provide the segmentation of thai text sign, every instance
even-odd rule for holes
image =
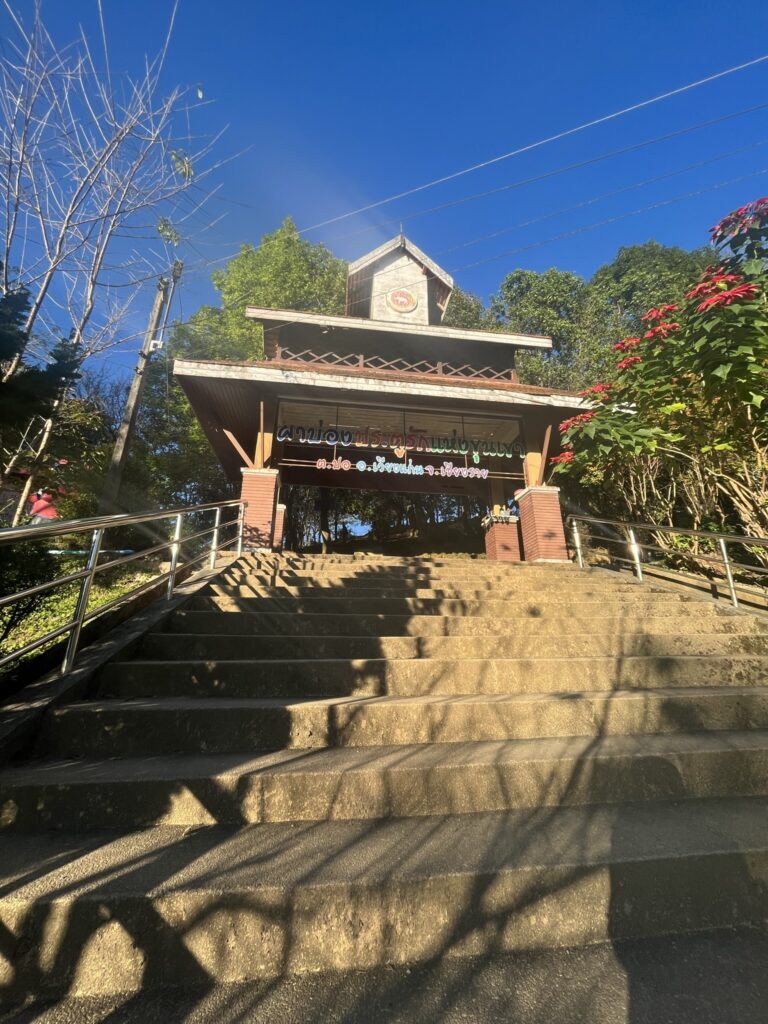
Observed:
[[[490,471],[484,468],[455,466],[452,462],[445,461],[438,466],[414,464],[410,459],[405,462],[387,462],[384,456],[376,456],[373,463],[369,464],[362,460],[354,462],[348,459],[337,458],[332,460],[318,459],[315,464],[318,470],[332,470],[383,473],[399,475],[416,476],[473,478],[486,479]]]
[[[363,430],[323,428],[322,422],[315,427],[287,425],[278,427],[275,438],[279,442],[295,442],[306,444],[349,447],[390,448],[400,457],[411,451],[427,453],[470,456],[473,462],[478,463],[481,456],[490,457],[521,458],[525,457],[525,448],[519,440],[504,442],[491,439],[459,437],[455,431],[451,435],[438,436],[419,434],[407,434],[389,433],[367,427]]]

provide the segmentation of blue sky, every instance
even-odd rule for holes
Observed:
[[[186,318],[200,303],[215,301],[207,260],[220,262],[243,242],[255,242],[289,215],[303,228],[535,141],[768,52],[768,3],[746,0],[735,9],[714,0],[514,3],[510,0],[426,0],[413,4],[237,0],[182,0],[166,71],[167,84],[201,82],[208,105],[199,114],[195,130],[207,132],[230,126],[218,149],[221,157],[251,147],[217,175],[222,188],[208,209],[222,219],[184,255],[189,266],[173,316]],[[708,226],[734,206],[768,192],[768,174],[625,219],[627,212],[768,168],[768,109],[484,199],[415,218],[415,212],[546,172],[768,101],[768,62],[372,211],[306,234],[346,258],[354,258],[397,232],[402,217],[405,233],[456,277],[458,284],[487,298],[516,266],[539,270],[555,266],[588,276],[622,246],[653,239],[686,247],[706,243]],[[105,0],[113,69],[133,69],[159,46],[171,0]],[[96,38],[96,0],[47,1],[43,13],[57,40],[70,39],[80,23]],[[564,214],[548,215],[648,179],[670,175],[696,163],[700,166]],[[135,343],[109,363],[120,374],[134,364]],[[145,321],[143,306],[133,312],[130,332]],[[615,216],[616,222],[590,231],[583,227]],[[468,241],[500,230],[506,233],[470,246]],[[545,215],[547,219],[520,229],[513,226]],[[574,236],[546,242],[570,230]]]

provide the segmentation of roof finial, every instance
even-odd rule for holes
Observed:
[[[404,241],[405,236],[404,235],[403,224],[404,223],[400,222],[400,237],[401,241]]]

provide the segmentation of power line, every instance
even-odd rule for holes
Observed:
[[[422,216],[529,185],[610,159],[646,148],[753,113],[768,109],[768,103],[762,103],[688,126],[581,161],[561,166],[534,176],[519,180],[478,193],[472,194],[395,218],[388,218],[375,225],[329,239],[328,242],[343,241],[378,229],[392,223],[408,222]],[[223,263],[237,256],[245,243],[240,243],[233,252],[224,256],[208,259],[196,250],[201,260],[200,268],[210,267]],[[258,252],[274,244],[282,243],[282,239],[271,236],[262,240],[259,244],[250,247],[252,252]],[[212,195],[210,198],[257,210],[252,204],[240,203],[220,195]],[[146,279],[151,279],[155,274],[150,274]],[[194,272],[191,266],[187,273]]]
[[[695,190],[599,221],[586,225],[489,257],[460,266],[450,268],[449,272],[453,274],[510,256],[515,255],[607,226],[625,219],[668,206],[757,177],[768,174],[768,167],[734,178],[719,182],[711,186]],[[275,330],[302,322],[297,320],[286,320],[273,327],[263,327],[265,334]],[[191,326],[194,321],[190,320],[174,326]],[[387,295],[386,291],[372,294],[371,298]],[[240,296],[237,304],[247,301],[247,296]],[[423,278],[421,274],[418,279],[414,278],[412,284],[418,284]]]
[[[562,166],[540,174],[516,181],[481,192],[468,195],[408,214],[395,218],[388,218],[378,223],[341,236],[334,236],[326,241],[333,242],[343,241],[381,228],[390,224],[410,221],[423,216],[496,195],[573,171],[577,170],[660,143],[755,112],[767,109],[768,103],[763,103],[671,132],[580,161]]]
[[[638,215],[698,196],[763,175],[768,174],[768,167],[742,176],[718,183],[712,186],[690,192],[631,211],[565,232],[561,234],[458,267],[450,269],[451,274],[466,270],[513,255],[533,249],[611,224]]]
[[[426,183],[409,189],[302,229],[304,233],[338,222],[458,178],[516,156],[570,136],[638,110],[764,62],[768,59],[768,54],[718,72],[600,117],[520,147],[505,153],[435,179]]]
[[[730,179],[631,211],[588,225],[481,260],[450,269],[449,273],[454,274],[480,265],[556,242],[618,221],[708,193],[765,174],[768,170],[759,170],[749,174]],[[435,255],[440,256],[501,234],[571,212],[607,198],[686,172],[690,170],[765,144],[768,140],[760,140],[753,144],[720,154],[708,159],[667,174],[635,183],[618,190],[593,197],[572,207],[560,209],[526,222],[514,225],[497,232],[454,246]],[[206,261],[197,267],[188,268],[193,271],[206,269],[216,262],[221,262],[233,257],[227,256],[216,260]],[[191,319],[186,322],[182,319],[173,326],[190,326],[195,322]],[[124,344],[142,335],[137,333],[122,340]],[[247,301],[248,295],[240,295],[234,305]],[[286,321],[280,326],[287,326],[300,321]],[[420,274],[411,284],[418,284],[422,278]],[[379,297],[386,294],[385,290],[372,296]],[[278,328],[264,328],[265,332]]]
[[[595,196],[569,207],[550,212],[541,216],[503,228],[491,233],[463,242],[435,254],[439,257],[500,236],[515,230],[531,226],[551,218],[571,213],[604,200],[689,172],[765,145],[768,141],[768,137],[727,152],[721,153],[670,172],[627,185],[615,190]]]

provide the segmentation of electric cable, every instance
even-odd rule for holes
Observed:
[[[554,142],[616,119],[627,114],[689,91],[737,72],[753,67],[768,60],[768,53],[751,60],[705,77],[602,116],[485,160],[366,205],[322,221],[303,229],[304,233],[338,222],[450,181]]]

